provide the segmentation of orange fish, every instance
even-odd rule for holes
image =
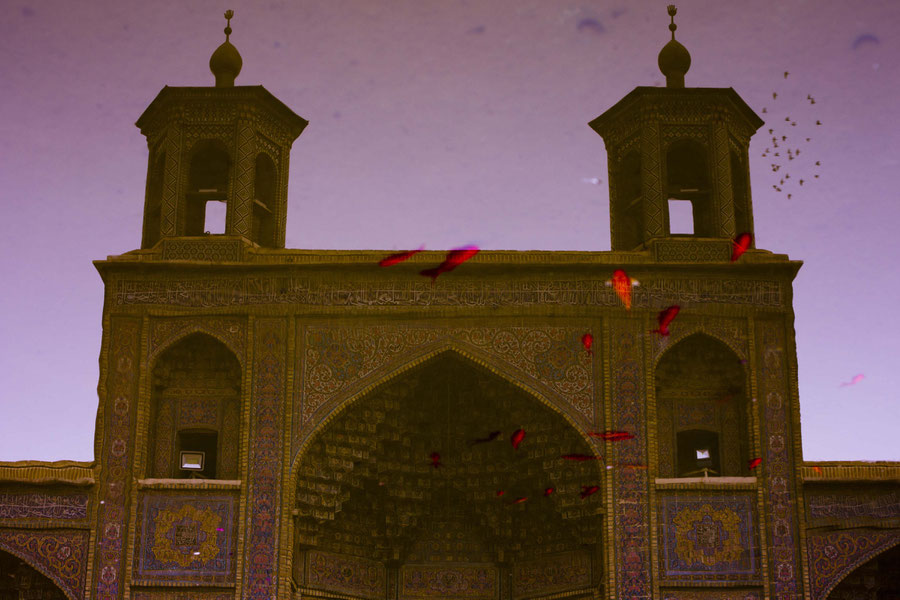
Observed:
[[[420,271],[420,275],[431,277],[433,283],[440,274],[451,271],[463,263],[475,256],[480,250],[477,246],[471,245],[449,251],[444,261],[437,267]]]
[[[821,467],[817,466],[812,466],[813,471],[819,475],[822,475],[823,473]]]
[[[517,429],[512,435],[510,439],[512,445],[515,450],[517,450],[525,436],[525,431],[522,429]]]
[[[737,261],[740,256],[747,251],[752,241],[752,235],[748,232],[744,232],[737,235],[735,239],[732,241],[733,245],[733,250],[731,259],[731,263]]]
[[[547,487],[544,491],[543,496],[547,497],[554,493],[556,488],[552,487]]]
[[[581,462],[591,460],[601,460],[601,457],[593,455],[583,454],[566,454],[561,456],[562,459],[576,461]]]
[[[748,465],[750,470],[752,470],[759,466],[762,462],[762,458],[758,457],[750,460]]]
[[[623,269],[615,269],[611,280],[607,281],[607,285],[611,285],[616,293],[622,301],[625,306],[626,310],[630,310],[632,301],[632,287],[638,285],[639,282],[630,278]]]
[[[590,496],[595,493],[599,490],[599,486],[582,486],[582,491],[579,496],[584,499]]]
[[[511,504],[520,504],[528,500],[528,497],[518,497],[520,498],[516,498]]]
[[[659,325],[658,329],[651,330],[651,332],[659,333],[662,336],[669,336],[669,332],[668,327],[680,311],[680,307],[677,305],[672,305],[660,312],[657,317]]]
[[[635,437],[632,433],[624,431],[607,431],[603,432],[588,432],[589,436],[602,439],[606,441],[619,441],[631,439]]]
[[[432,452],[429,457],[431,460],[433,468],[437,468],[444,465],[440,461],[441,457],[439,453],[435,452]]]
[[[592,345],[594,339],[592,333],[585,333],[581,338],[582,345],[588,353],[592,355]]]
[[[379,266],[386,267],[394,265],[407,260],[416,254],[424,250],[424,245],[418,249],[392,254],[386,257],[379,262]]]

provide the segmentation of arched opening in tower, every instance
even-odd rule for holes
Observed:
[[[455,597],[465,588],[467,598],[518,597],[525,593],[571,593],[573,598],[587,597],[602,584],[602,462],[595,460],[564,460],[562,454],[596,456],[593,447],[559,414],[509,382],[456,354],[445,353],[398,376],[345,409],[316,434],[300,459],[296,491],[293,570],[293,584],[301,589],[340,593],[353,597],[382,597],[399,589],[399,597],[418,597],[429,590],[432,596]],[[514,447],[515,432],[522,430],[525,437]]]
[[[616,183],[616,205],[613,220],[615,249],[632,250],[639,248],[644,241],[644,226],[641,184],[641,169],[640,156],[637,150],[632,150],[621,160],[617,170]]]
[[[707,155],[707,149],[700,143],[691,139],[680,139],[670,144],[666,152],[666,166],[667,220],[667,230],[670,235],[687,234],[703,237],[714,237],[714,218],[710,198],[710,190]],[[690,204],[689,209],[683,211],[680,204]],[[691,222],[684,222],[689,214]]]
[[[197,143],[191,153],[185,211],[185,228],[184,235],[199,236],[207,232],[215,234],[225,233],[225,219],[228,196],[228,186],[231,161],[224,144],[217,140],[204,140]]]
[[[750,420],[746,391],[746,375],[738,357],[727,345],[705,334],[694,334],[682,340],[666,351],[657,364],[655,376],[660,477],[727,476],[751,476],[748,464]]]
[[[206,334],[196,333],[184,338],[163,352],[156,361],[152,369],[151,410],[148,444],[148,478],[171,478],[239,479],[241,366],[235,355],[221,342]]]

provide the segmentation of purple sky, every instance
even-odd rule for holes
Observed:
[[[664,84],[655,60],[668,35],[665,1],[486,0],[117,1],[5,1],[0,6],[0,216],[0,258],[6,292],[0,301],[0,459],[92,460],[103,284],[90,261],[135,249],[140,243],[148,146],[133,123],[164,85],[213,85],[207,59],[223,40],[224,9],[235,9],[233,41],[244,59],[237,85],[262,85],[311,123],[295,144],[291,159],[287,240],[288,248],[365,249],[447,248],[472,243],[487,249],[609,250],[610,245],[605,147],[587,124],[636,86]],[[895,315],[900,292],[897,174],[900,169],[900,41],[900,1],[679,1],[677,37],[693,55],[687,86],[733,88],[768,122],[751,142],[751,171],[757,246],[806,261],[794,283],[804,459],[808,460],[900,460],[898,389],[900,326]],[[786,134],[803,153],[785,169],[808,182],[771,189],[778,181],[763,156],[770,126]],[[843,388],[858,373],[865,378]]]

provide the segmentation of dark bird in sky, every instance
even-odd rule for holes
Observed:
[[[480,438],[476,439],[469,444],[473,445],[490,442],[496,440],[501,435],[501,431],[493,431],[488,434],[488,436],[484,438]]]
[[[799,181],[799,185],[803,186],[804,181],[805,180],[801,179]]]
[[[777,93],[775,92],[772,93],[772,98],[775,99],[777,99]]]
[[[820,120],[817,120],[816,123],[817,126],[822,124]]]
[[[439,275],[453,270],[463,263],[469,260],[479,252],[479,247],[471,245],[449,251],[444,261],[438,267],[421,271],[420,275],[431,277],[433,283]]]
[[[659,312],[657,317],[658,321],[658,328],[650,331],[653,333],[658,333],[662,336],[669,336],[669,332],[668,327],[680,311],[680,307],[677,305],[672,305]]]
[[[875,35],[869,34],[861,34],[855,38],[852,47],[853,50],[857,50],[860,47],[866,44],[876,45],[880,45],[880,40]]]
[[[816,161],[815,164],[816,166],[820,166],[820,161]]]
[[[768,129],[768,133],[771,134],[773,133],[773,129],[769,128],[771,129]]]
[[[424,250],[424,245],[418,249],[392,254],[386,257],[379,262],[379,266],[386,267],[394,265],[407,260],[416,254]]]
[[[783,75],[786,80],[789,74],[789,72],[787,71],[785,71]]]
[[[767,110],[764,106],[761,113],[766,114],[767,112]]]
[[[749,247],[752,241],[752,235],[748,232],[739,233],[733,241],[732,239],[733,249],[731,262],[737,261],[741,255],[745,253]]]
[[[807,137],[806,139],[805,137],[806,142],[809,142],[811,138]]]
[[[523,440],[525,436],[525,431],[522,429],[517,429],[512,435],[510,439],[512,446],[516,451]]]
[[[787,196],[788,199],[791,199],[792,198],[792,194],[790,193],[788,193]]]

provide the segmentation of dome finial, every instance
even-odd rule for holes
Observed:
[[[229,37],[232,32],[230,25],[230,21],[234,14],[233,10],[230,9],[225,11],[224,16],[227,20],[226,27],[223,32],[226,34],[226,41],[229,41]]]
[[[669,30],[671,31],[672,35],[672,40],[675,40],[675,32],[678,26],[674,22],[674,17],[677,13],[677,9],[675,5],[668,5],[667,8],[668,14],[671,18],[671,22],[669,26]]]
[[[233,87],[235,79],[239,73],[242,67],[242,59],[236,48],[230,43],[229,38],[232,31],[230,25],[230,21],[234,15],[234,11],[229,9],[223,14],[227,21],[226,27],[224,31],[226,38],[225,42],[218,47],[210,58],[209,66],[216,79],[216,87]]]
[[[669,27],[672,37],[659,53],[658,64],[661,71],[666,77],[666,87],[673,88],[684,88],[684,75],[689,69],[691,62],[690,54],[684,46],[674,39],[677,26],[674,22],[674,17],[677,12],[675,5],[668,5],[667,10],[671,20]]]

